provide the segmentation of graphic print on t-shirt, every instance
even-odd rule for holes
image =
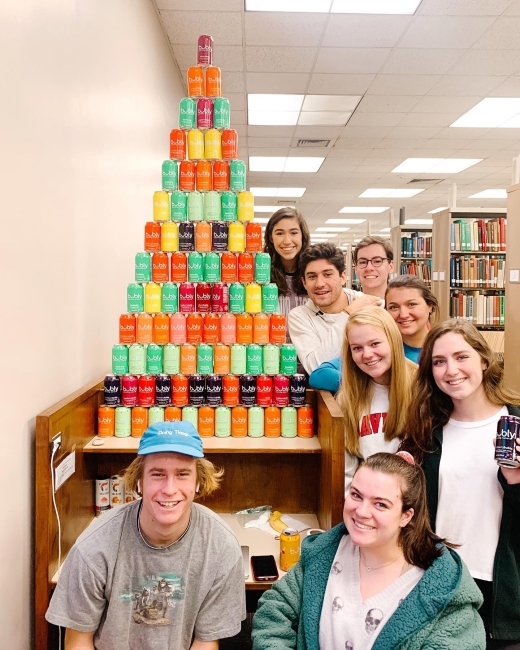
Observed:
[[[148,576],[138,579],[134,579],[131,586],[127,587],[121,596],[121,600],[134,603],[132,617],[135,623],[151,626],[163,626],[171,624],[171,615],[176,607],[185,599],[185,585],[184,578],[172,573],[159,576]]]
[[[383,413],[372,413],[361,418],[360,429],[359,435],[362,437],[385,432],[385,427],[387,416],[387,412]]]
[[[371,608],[367,613],[365,619],[365,629],[368,635],[373,634],[381,622],[383,618],[384,614],[380,609],[376,608]]]

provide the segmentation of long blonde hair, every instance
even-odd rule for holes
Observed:
[[[353,359],[348,340],[349,333],[352,327],[358,325],[370,326],[384,333],[390,345],[391,353],[391,360],[389,394],[389,405],[385,428],[385,439],[389,441],[403,436],[411,399],[412,386],[417,366],[405,357],[401,335],[392,316],[382,308],[371,306],[359,310],[348,318],[342,350],[342,381],[337,400],[344,414],[345,426],[345,444],[347,453],[360,456],[359,441],[359,424],[362,417],[369,412],[373,394],[373,380],[357,366]]]

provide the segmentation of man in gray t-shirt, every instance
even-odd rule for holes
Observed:
[[[201,438],[193,426],[186,422],[161,422],[150,425],[141,439],[137,457],[125,472],[126,487],[141,494],[142,499],[117,508],[92,523],[77,540],[66,559],[46,616],[49,622],[66,628],[66,650],[218,650],[218,639],[237,635],[245,616],[245,593],[241,549],[234,535],[221,519],[206,507],[193,503],[194,495],[206,496],[217,488],[220,476],[211,463],[203,458]]]

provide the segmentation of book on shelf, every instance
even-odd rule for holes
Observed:
[[[463,255],[465,256],[452,256],[450,259],[450,286],[459,288],[471,287],[503,289],[505,285],[505,257],[499,257],[491,255],[487,256]]]
[[[427,283],[431,283],[432,273],[431,260],[426,259],[424,260],[419,260],[401,261],[400,268],[400,274],[406,274],[415,275]]]
[[[432,253],[432,236],[417,232],[413,232],[406,236],[401,236],[401,257],[407,258],[412,257],[431,257]]]
[[[495,219],[456,219],[451,222],[450,227],[450,250],[461,252],[487,252],[492,253],[505,252],[506,248],[506,217],[500,217]]]
[[[491,294],[478,291],[455,291],[451,293],[450,306],[451,317],[464,319],[478,326],[488,326],[503,327],[505,324],[505,295],[502,293]]]

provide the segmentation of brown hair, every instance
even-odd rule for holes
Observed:
[[[392,289],[406,288],[415,289],[419,292],[430,309],[430,316],[429,321],[433,324],[436,322],[439,314],[439,307],[437,298],[423,280],[415,275],[407,274],[396,276],[396,277],[389,281],[387,287],[385,294],[385,305],[388,305],[387,296],[388,292]]]
[[[493,352],[480,332],[470,323],[461,319],[450,319],[433,327],[425,339],[421,353],[414,391],[412,406],[407,424],[407,430],[402,447],[422,461],[432,448],[434,429],[446,425],[453,411],[453,400],[438,387],[433,376],[432,367],[433,348],[436,340],[449,333],[460,334],[469,345],[479,354],[485,365],[483,372],[482,384],[487,399],[498,406],[506,404],[520,405],[520,395],[511,390],[504,385],[502,364],[498,356]]]
[[[332,243],[322,242],[311,246],[301,253],[299,260],[299,275],[304,279],[306,268],[309,263],[319,260],[326,260],[336,267],[340,276],[345,270],[345,256],[343,252]]]
[[[197,480],[199,484],[199,489],[195,498],[203,498],[211,494],[218,489],[224,473],[224,469],[217,469],[211,462],[204,458],[196,458],[196,464]],[[123,473],[123,478],[126,490],[130,492],[134,492],[140,495],[141,493],[138,488],[138,484],[142,479],[146,455],[138,455],[126,469]]]
[[[393,253],[393,249],[389,239],[384,238],[374,235],[367,235],[357,244],[353,252],[353,262],[356,263],[358,256],[358,252],[363,248],[373,244],[378,244],[383,247],[387,257],[392,262],[394,257]]]
[[[310,244],[310,235],[308,227],[304,218],[301,213],[297,209],[290,207],[283,207],[275,212],[270,218],[265,228],[264,241],[264,252],[268,253],[271,257],[271,281],[277,285],[281,295],[286,295],[289,290],[281,257],[275,248],[272,239],[272,235],[275,225],[283,219],[293,219],[297,222],[301,232],[302,238],[302,248],[297,254],[295,260],[296,270],[298,270],[300,256],[304,250],[308,248]],[[297,295],[305,295],[306,291],[304,287],[299,273],[297,272],[293,281],[293,288]]]
[[[438,545],[442,543],[452,548],[456,546],[435,535],[430,525],[426,494],[426,482],[423,470],[416,464],[411,464],[398,455],[387,453],[376,453],[365,460],[358,468],[365,467],[373,471],[396,476],[400,479],[402,504],[402,514],[411,509],[415,512],[407,525],[401,528],[398,543],[402,550],[405,559],[408,563],[426,570],[430,567],[434,560],[442,555],[443,549]]]

